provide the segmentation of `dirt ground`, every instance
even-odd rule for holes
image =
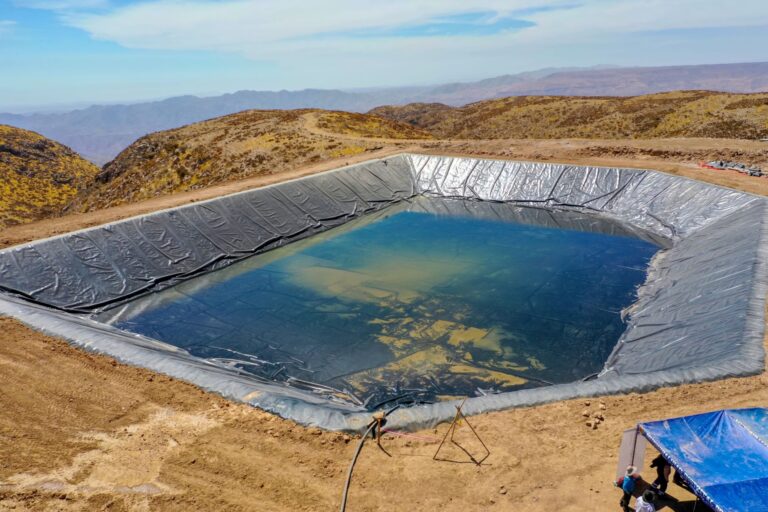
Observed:
[[[197,510],[322,511],[338,509],[346,471],[358,440],[351,436],[308,429],[244,405],[236,404],[177,380],[117,363],[109,357],[89,354],[27,328],[12,319],[0,318],[0,510]],[[553,511],[618,510],[619,492],[611,486],[621,432],[638,422],[723,408],[768,405],[768,374],[753,377],[663,389],[648,393],[570,401],[476,416],[470,419],[492,453],[482,466],[431,460],[447,425],[410,435],[387,434],[382,441],[391,458],[369,442],[361,454],[350,491],[348,511],[411,510],[471,511],[476,510]],[[756,143],[732,141],[501,141],[472,143],[473,153],[488,156],[653,168],[767,195],[768,179],[750,178],[733,173],[698,169],[694,161],[700,149],[720,148],[748,152],[758,158],[767,151]],[[1,247],[335,167],[347,159],[285,174],[229,184],[192,193],[158,198],[142,203],[6,229],[0,235]],[[433,143],[421,148],[408,145],[388,148],[366,158],[404,150],[459,154],[470,153],[463,141]],[[596,413],[605,417],[595,430],[586,424]],[[470,443],[469,429],[462,424],[457,437]],[[445,456],[459,460],[460,452],[446,452]]]

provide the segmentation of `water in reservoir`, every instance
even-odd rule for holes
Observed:
[[[319,392],[335,399],[373,407],[388,400],[430,401],[576,381],[598,372],[625,328],[620,312],[635,301],[637,287],[644,282],[649,259],[660,249],[654,240],[605,219],[581,213],[524,208],[504,204],[421,198],[351,221],[342,226],[240,262],[140,299],[100,317],[120,328],[161,340],[261,379],[278,381]]]

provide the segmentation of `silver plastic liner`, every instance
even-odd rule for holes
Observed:
[[[0,313],[90,350],[114,356],[121,361],[155,370],[305,424],[334,430],[361,431],[372,416],[361,407],[329,401],[322,396],[237,372],[162,342],[126,332],[94,320],[89,316],[198,275],[217,270],[245,258],[298,240],[418,195],[514,203],[543,208],[529,212],[545,224],[548,208],[566,208],[588,214],[573,224],[588,227],[589,218],[604,217],[622,222],[619,229],[653,241],[665,247],[654,257],[636,303],[627,310],[627,328],[598,376],[592,380],[470,398],[463,409],[470,414],[579,397],[650,390],[662,386],[756,374],[764,370],[763,343],[767,245],[766,200],[761,197],[653,171],[411,155],[400,155],[178,208],[171,209],[0,251]],[[453,417],[455,401],[399,408],[388,417],[390,427],[412,429],[432,426]]]

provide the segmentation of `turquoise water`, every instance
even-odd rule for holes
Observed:
[[[442,208],[433,200],[423,200],[408,207],[393,207],[380,214],[355,220],[343,226],[252,258],[139,300],[110,315],[110,321],[120,328],[152,337],[258,377],[315,390],[333,398],[373,406],[390,399],[428,401],[484,394],[579,380],[599,371],[625,327],[619,312],[635,300],[636,289],[645,279],[645,268],[659,246],[615,228],[608,222],[573,214],[476,203],[466,208]]]

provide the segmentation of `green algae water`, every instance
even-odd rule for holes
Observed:
[[[567,211],[551,211],[490,203],[420,198],[349,222],[342,226],[155,293],[101,316],[118,328],[155,338],[259,379],[277,381],[371,408],[388,401],[430,401],[479,395],[581,380],[598,372],[625,328],[620,312],[635,301],[637,287],[644,282],[649,260],[660,248],[653,240],[601,218]]]

